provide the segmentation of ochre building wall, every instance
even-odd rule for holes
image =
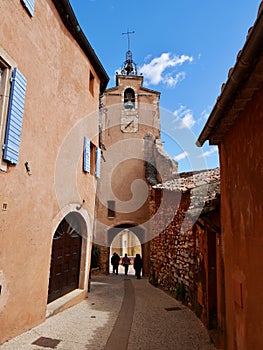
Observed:
[[[48,283],[53,235],[60,221],[70,212],[78,212],[85,224],[85,248],[80,281],[82,290],[87,290],[91,230],[93,223],[96,182],[95,177],[83,172],[82,160],[83,140],[84,135],[90,137],[94,143],[98,145],[98,113],[96,113],[99,97],[100,82],[87,57],[65,27],[52,1],[48,0],[37,0],[35,4],[35,16],[31,17],[19,1],[1,1],[0,44],[1,56],[8,57],[27,79],[27,85],[19,161],[17,165],[7,165],[7,171],[0,171],[0,204],[7,203],[6,210],[1,210],[0,237],[1,256],[0,273],[1,294],[0,299],[0,343],[44,321],[46,316]],[[94,91],[92,95],[89,90],[89,82],[90,70],[94,77]],[[31,176],[27,174],[24,164],[27,160],[30,166]],[[77,209],[84,200],[85,204]]]
[[[262,133],[263,103],[262,98],[263,90],[262,84],[261,87],[219,145],[220,155],[221,181],[222,187],[221,191],[222,219],[222,234],[224,249],[223,253],[225,269],[226,307],[227,349],[237,349],[242,350],[262,348],[263,310],[262,296],[263,292],[263,281],[260,276],[263,268],[262,252],[263,248],[262,223],[263,214],[262,195],[262,164],[263,160],[262,145],[263,131]]]

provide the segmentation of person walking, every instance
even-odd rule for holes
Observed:
[[[122,259],[122,264],[124,267],[125,271],[125,275],[129,274],[128,273],[129,266],[130,264],[130,260],[127,255],[127,253],[125,253],[125,255]]]
[[[113,273],[117,273],[115,274],[118,275],[118,270],[120,259],[119,255],[118,255],[115,251],[113,255],[111,258],[111,263],[113,267]]]
[[[137,279],[140,279],[141,277],[142,263],[142,259],[140,255],[141,254],[136,254],[136,257],[134,259],[134,263],[135,275]]]

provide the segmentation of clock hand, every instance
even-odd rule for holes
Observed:
[[[125,127],[125,129],[130,126],[133,122],[133,120],[129,122]]]

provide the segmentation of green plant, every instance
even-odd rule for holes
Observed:
[[[92,246],[91,259],[91,268],[95,268],[101,266],[99,265],[100,253],[100,248],[95,246]]]
[[[153,286],[158,287],[158,280],[156,276],[155,277],[155,272],[156,271],[152,270],[152,275],[150,281],[150,282]]]
[[[175,296],[177,300],[179,300],[183,302],[185,301],[185,298],[186,292],[184,284],[181,281],[181,283],[177,285]]]

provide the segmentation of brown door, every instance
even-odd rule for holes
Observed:
[[[49,303],[64,295],[77,288],[79,284],[80,256],[81,258],[81,236],[69,225],[64,218],[58,227],[54,236],[53,241],[51,261],[48,297],[48,303]]]

